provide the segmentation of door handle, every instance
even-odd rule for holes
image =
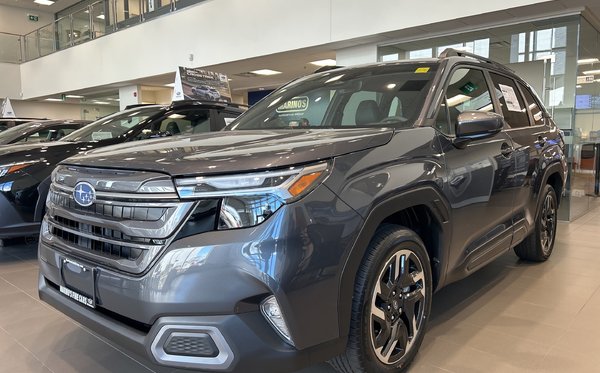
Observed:
[[[507,143],[503,143],[501,147],[501,154],[505,157],[510,157],[514,150],[514,148],[508,144]]]

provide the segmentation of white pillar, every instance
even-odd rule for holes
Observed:
[[[126,106],[136,104],[142,103],[141,96],[141,87],[138,85],[134,85],[132,86],[128,86],[119,88],[119,96],[120,110],[124,110]]]
[[[336,64],[339,66],[349,66],[361,64],[377,62],[377,44],[368,44],[366,45],[362,45],[341,49],[336,51]]]

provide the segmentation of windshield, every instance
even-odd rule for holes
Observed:
[[[438,66],[437,62],[430,63],[400,63],[371,67],[342,70],[331,70],[325,73],[300,79],[289,84],[276,91],[261,101],[251,110],[229,126],[227,130],[322,128],[383,127],[407,127],[412,125],[419,114]]]
[[[116,113],[107,117],[101,119],[79,130],[75,131],[69,135],[64,137],[61,141],[67,141],[74,142],[78,141],[85,142],[93,142],[116,138],[125,134],[133,130],[135,126],[149,117],[161,112],[163,108],[159,106],[154,106],[150,107],[140,107],[133,109]]]
[[[12,141],[22,136],[26,135],[32,131],[41,127],[44,123],[36,122],[29,125],[21,125],[10,128],[4,131],[0,132],[0,144],[7,144]]]

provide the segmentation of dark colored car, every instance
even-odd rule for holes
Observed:
[[[430,312],[432,293],[450,283],[462,279],[512,248],[520,258],[542,262],[552,254],[557,224],[557,211],[566,178],[563,136],[527,83],[498,63],[449,50],[437,59],[398,62],[337,69],[298,79],[268,96],[220,133],[147,141],[133,148],[125,144],[78,155],[63,162],[54,173],[39,245],[39,297],[108,339],[165,366],[216,372],[285,372],[327,360],[340,372],[397,372],[407,367],[421,344]]]
[[[91,121],[81,120],[43,120],[29,123],[13,127],[0,133],[0,146],[12,144],[32,144],[44,142],[54,141],[58,140],[76,130],[92,122]]]
[[[193,101],[179,101],[168,106],[154,105],[147,105],[132,108],[101,119],[54,142],[4,146],[0,147],[0,224],[0,240],[10,238],[38,234],[45,207],[45,202],[50,182],[50,175],[54,167],[61,161],[69,157],[92,149],[120,143],[127,143],[127,147],[132,148],[131,142],[148,138],[216,131],[224,128],[227,122],[242,113],[245,109],[236,104],[212,103]]]
[[[22,124],[28,123],[34,121],[46,120],[45,119],[39,118],[0,118],[0,133],[6,130]]]

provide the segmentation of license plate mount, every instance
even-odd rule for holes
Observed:
[[[61,259],[60,270],[62,283],[59,287],[60,292],[66,296],[88,307],[92,308],[96,308],[96,270],[92,267],[84,265],[70,259],[63,258]]]

